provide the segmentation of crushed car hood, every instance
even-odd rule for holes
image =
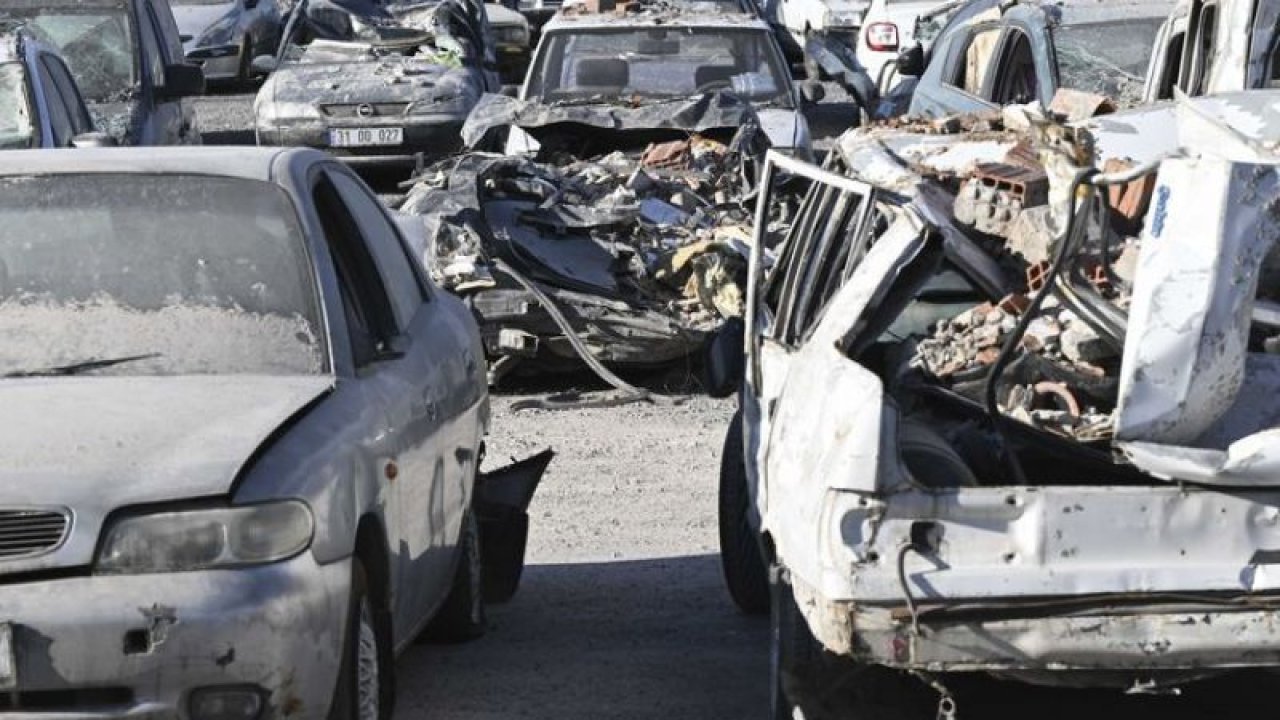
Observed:
[[[278,428],[333,385],[330,377],[183,376],[175,377],[83,377],[0,381],[0,404],[4,409],[6,431],[0,435],[0,505],[61,505],[88,516],[135,504],[214,496],[227,493],[244,464]]]
[[[431,98],[446,99],[479,95],[466,70],[438,65],[422,59],[406,58],[383,58],[369,61],[323,63],[292,63],[285,65],[272,75],[260,91],[259,97],[278,102],[298,102],[311,104],[369,102],[409,102]]]
[[[719,92],[661,102],[655,101],[636,106],[616,103],[566,104],[548,104],[533,100],[521,100],[500,95],[485,95],[475,107],[462,128],[462,139],[468,147],[475,147],[491,129],[509,126],[519,127],[541,142],[549,136],[582,127],[619,132],[669,129],[698,133],[724,128],[737,128],[748,122],[759,125],[759,119],[753,107],[746,101],[731,93]]]

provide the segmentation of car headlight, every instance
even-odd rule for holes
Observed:
[[[110,527],[97,560],[97,571],[111,574],[175,572],[272,563],[290,558],[305,550],[311,543],[314,527],[313,515],[305,504],[297,501],[279,501],[247,506],[153,513],[120,519]]]
[[[236,44],[236,34],[238,23],[238,16],[234,12],[224,16],[212,24],[200,35],[195,44],[196,48],[224,46]]]
[[[448,113],[462,113],[467,111],[465,95],[451,95],[449,96],[439,96],[412,102],[407,111],[408,115],[418,115]]]
[[[272,127],[282,122],[316,119],[320,117],[319,111],[310,103],[273,100],[266,99],[259,103],[255,102],[255,123],[259,126]]]

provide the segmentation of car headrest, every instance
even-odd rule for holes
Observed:
[[[695,86],[699,88],[710,83],[717,82],[729,82],[733,76],[740,74],[738,70],[733,66],[719,65],[706,65],[698,67],[695,73]]]
[[[601,59],[586,59],[578,61],[575,65],[575,85],[579,86],[624,88],[629,84],[630,72],[628,63],[624,60],[616,58],[605,58]]]

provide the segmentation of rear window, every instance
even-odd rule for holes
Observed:
[[[25,79],[24,67],[18,63],[0,63],[0,149],[16,149],[32,147],[34,143],[35,133]]]

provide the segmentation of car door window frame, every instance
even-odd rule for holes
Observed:
[[[1024,28],[1011,25],[1005,28],[1005,32],[998,44],[998,50],[995,63],[990,67],[987,83],[983,89],[983,96],[990,101],[1001,106],[1014,103],[1020,104],[1037,101],[1041,98],[1043,82],[1036,59],[1033,34]],[[1030,98],[1022,99],[1008,98],[1004,97],[1012,81],[1011,65],[1015,51],[1020,48],[1020,41],[1026,44],[1034,84]]]
[[[71,109],[67,107],[54,84],[53,74],[50,69],[50,60],[53,56],[46,52],[40,52],[37,57],[37,74],[53,139],[54,147],[61,148],[69,147],[76,132]]]
[[[998,21],[993,21],[975,25],[967,30],[962,42],[956,43],[949,59],[951,66],[949,72],[945,73],[942,79],[943,84],[949,88],[968,96],[989,102],[991,80],[1001,55],[1007,33],[1005,23]],[[978,37],[993,32],[996,38],[981,77],[977,79],[977,87],[971,90],[965,85],[968,75],[968,51]]]
[[[396,321],[395,312],[381,275],[354,216],[321,166],[313,170],[307,187],[315,214],[335,271],[353,365],[357,372],[391,356],[393,342],[402,332]]]
[[[68,69],[62,59],[52,54],[42,53],[42,57],[49,64],[42,68],[47,75],[55,92],[61,99],[71,121],[73,136],[94,131],[94,123],[88,112],[84,101]]]
[[[413,256],[394,221],[387,214],[382,205],[360,180],[346,170],[330,166],[323,170],[348,211],[355,214],[355,221],[380,277],[400,330],[407,328],[430,297],[423,275],[416,270]],[[373,229],[360,225],[358,208],[354,207],[355,203],[363,204],[366,212],[371,214],[383,227],[393,247],[380,248],[369,234]],[[407,273],[408,282],[403,281]],[[393,274],[401,276],[398,280]]]

